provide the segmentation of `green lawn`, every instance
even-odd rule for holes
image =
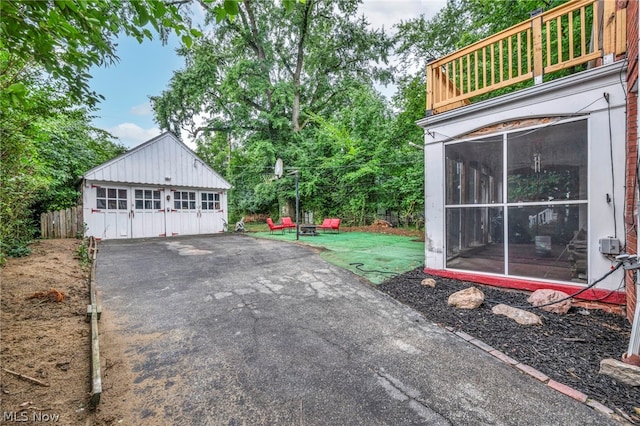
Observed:
[[[416,268],[424,264],[424,242],[417,241],[415,237],[410,237],[375,233],[355,232],[323,233],[321,230],[317,236],[300,236],[297,242],[295,231],[282,233],[278,232],[271,234],[267,231],[256,231],[254,227],[248,235],[259,238],[268,238],[302,244],[323,249],[320,254],[324,259],[333,264],[349,270],[356,274],[364,277],[376,285],[391,277],[396,273],[403,273]]]

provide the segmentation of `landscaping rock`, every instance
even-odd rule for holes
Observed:
[[[633,386],[640,386],[640,368],[614,359],[605,359],[601,361],[600,366],[599,374],[607,375],[620,382]]]
[[[457,308],[464,309],[474,309],[480,306],[483,302],[485,297],[483,292],[478,289],[474,287],[469,288],[456,292],[450,295],[448,299],[448,304]]]
[[[433,288],[435,288],[436,282],[434,279],[430,278],[426,278],[422,280],[421,285],[426,286]]]
[[[627,364],[632,365],[638,367],[640,367],[640,355],[634,354],[629,355],[625,352],[622,357],[622,361]]]
[[[520,309],[516,308],[503,304],[498,304],[492,308],[492,312],[497,315],[503,315],[514,320],[519,324],[526,325],[541,325],[542,323],[541,318],[537,315],[533,313]]]
[[[527,301],[536,307],[557,301],[557,300],[566,299],[558,303],[546,306],[543,306],[539,309],[559,314],[566,314],[571,307],[572,303],[569,295],[563,292],[549,289],[540,289],[533,292]]]

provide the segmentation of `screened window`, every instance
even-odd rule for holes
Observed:
[[[469,142],[464,142],[446,146],[446,177],[447,181],[446,192],[447,204],[483,204],[502,202],[503,156],[503,136]]]
[[[530,202],[572,200],[587,200],[587,130],[584,120],[571,123],[526,131],[507,134],[508,152],[507,158],[508,178],[508,202]]]
[[[220,210],[220,193],[201,193],[202,209],[205,210]]]
[[[565,281],[587,279],[586,251],[588,202],[587,197],[587,120],[572,122],[508,133],[494,137],[448,144],[445,148],[445,176],[446,190],[445,207],[447,268]]]
[[[196,193],[189,191],[176,191],[174,194],[174,208],[177,210],[196,210]]]
[[[96,209],[122,210],[127,210],[127,189],[108,188],[100,187],[96,189]]]
[[[135,208],[139,210],[157,210],[161,209],[161,194],[159,190],[148,190],[136,189],[134,194],[135,196]]]

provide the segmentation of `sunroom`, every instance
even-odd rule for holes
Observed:
[[[431,63],[427,67],[427,116],[416,123],[425,129],[425,271],[432,274],[521,289],[553,288],[574,294],[579,298],[624,304],[624,272],[620,270],[610,273],[616,257],[625,247],[623,212],[625,195],[626,89],[625,80],[626,62],[622,60],[624,31],[615,28],[624,25],[624,17],[615,7],[615,3],[577,0],[536,16],[524,23]],[[528,86],[504,95],[478,101],[478,97],[531,80]],[[552,80],[552,73],[570,68],[571,72]]]

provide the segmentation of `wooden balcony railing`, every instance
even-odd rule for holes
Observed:
[[[574,0],[551,10],[532,17],[526,21],[428,64],[426,70],[427,93],[426,97],[428,113],[437,114],[469,104],[472,98],[529,80],[536,84],[542,83],[544,75],[593,61],[599,64],[613,62],[620,55],[626,52],[626,9],[616,9],[616,0]]]

